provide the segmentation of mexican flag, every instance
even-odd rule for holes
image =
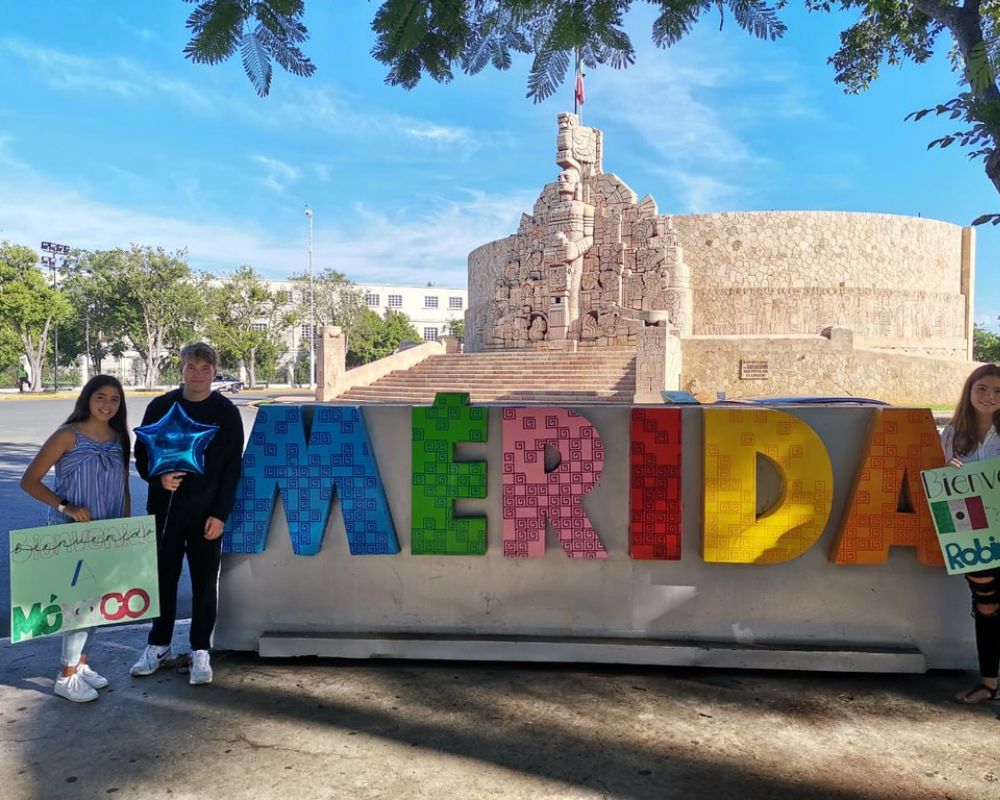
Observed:
[[[981,497],[976,496],[958,500],[934,502],[930,504],[931,509],[939,534],[986,529],[989,525]]]

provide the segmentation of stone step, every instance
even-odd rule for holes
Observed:
[[[551,406],[615,404],[632,404],[632,395],[612,395],[605,397],[585,397],[562,395],[523,396],[515,394],[498,396],[486,395],[482,396],[472,395],[469,402],[474,405],[497,404],[525,404]],[[432,395],[410,397],[399,397],[391,394],[382,396],[355,396],[351,394],[346,394],[337,398],[337,403],[422,405],[432,405],[436,396]]]
[[[491,375],[457,375],[453,373],[445,375],[409,374],[389,375],[378,382],[383,385],[390,383],[397,385],[405,385],[417,382],[422,383],[464,383],[489,387],[500,385],[511,385],[512,380],[517,386],[546,386],[555,384],[564,385],[584,385],[601,387],[610,384],[619,384],[625,382],[635,383],[634,375],[627,374],[612,376],[603,379],[592,376],[582,376],[574,375],[529,377],[513,375],[509,376]]]
[[[505,353],[487,354],[477,353],[475,354],[439,354],[429,355],[426,360],[506,361],[511,361],[529,363],[533,361],[546,360],[578,361],[582,360],[591,361],[612,361],[625,362],[635,358],[635,353],[626,353],[615,355],[595,355],[575,353],[543,353],[528,355],[524,355]]]
[[[524,363],[552,362],[571,363],[581,362],[594,363],[628,363],[634,360],[635,354],[610,357],[573,354],[547,354],[535,356],[522,356],[483,354],[441,354],[428,356],[424,362],[440,361],[497,363],[501,362]]]
[[[471,363],[463,363],[459,361],[432,361],[428,360],[415,365],[410,369],[459,369],[465,371],[477,370],[482,371],[499,369],[520,372],[530,371],[535,372],[569,372],[584,369],[591,369],[603,372],[619,372],[634,368],[635,364],[608,364],[568,363],[557,361],[551,361],[544,364],[520,364],[516,362],[507,363],[488,364],[478,361]]]
[[[445,370],[439,371],[413,370],[411,371],[394,371],[380,380],[393,380],[414,378],[445,379],[459,378],[474,380],[509,380],[543,382],[547,380],[588,380],[592,382],[606,382],[634,376],[632,371],[622,371],[610,373],[580,372],[531,372],[467,371]]]
[[[636,389],[617,387],[600,389],[596,388],[560,387],[540,388],[542,387],[499,389],[487,389],[479,387],[455,386],[428,386],[411,388],[393,387],[380,387],[375,389],[358,387],[349,391],[354,393],[369,392],[399,397],[424,396],[432,396],[436,393],[467,393],[477,396],[506,396],[512,393],[533,394],[574,394],[582,396],[599,396],[622,395],[634,396]]]
[[[434,355],[406,370],[398,370],[365,387],[357,387],[342,394],[338,399],[343,402],[430,404],[438,392],[469,393],[472,403],[524,403],[546,405],[601,403],[631,403],[635,389],[635,351],[630,348],[616,351],[564,353],[557,351],[499,351],[487,353]]]
[[[384,378],[378,382],[378,386],[393,386],[401,389],[421,387],[436,387],[453,392],[457,387],[483,389],[487,391],[514,386],[519,389],[578,389],[585,391],[612,389],[624,390],[635,388],[635,377],[624,377],[616,381],[604,381],[582,380],[577,378],[558,380],[532,381],[520,380],[515,382],[494,380],[477,380],[464,377],[454,377],[438,380],[417,375],[409,375],[396,378]]]
[[[490,392],[474,391],[468,393],[474,397],[507,397],[511,396],[528,397],[542,397],[555,396],[564,397],[595,398],[614,397],[618,396],[631,398],[633,393],[608,390],[594,390],[538,391],[515,389],[505,391],[498,391]],[[341,396],[341,398],[362,397],[377,397],[390,396],[402,398],[419,397],[432,397],[439,391],[434,389],[397,391],[358,387],[350,390]]]

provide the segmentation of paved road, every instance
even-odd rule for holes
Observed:
[[[71,412],[75,400],[44,398],[19,399],[13,400],[0,399],[0,507],[3,517],[0,523],[0,637],[8,636],[10,619],[9,558],[9,531],[46,524],[47,508],[23,493],[18,486],[21,476],[42,443]],[[133,465],[130,485],[133,513],[141,513],[146,504],[147,486],[137,475]],[[153,397],[127,397],[130,429],[139,425],[146,408]],[[237,397],[235,401],[243,414],[245,433],[249,434],[256,411],[249,398]],[[179,601],[178,614],[181,619],[190,615],[190,596],[186,565]]]

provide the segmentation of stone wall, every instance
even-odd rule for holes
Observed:
[[[640,344],[644,328],[660,324],[685,342],[682,354],[687,380],[739,395],[813,393],[872,395],[895,401],[954,401],[956,375],[971,370],[974,271],[974,231],[944,222],[896,215],[838,212],[743,212],[676,216],[661,215],[651,197],[640,198],[620,177],[602,171],[603,136],[597,129],[581,127],[575,115],[560,114],[555,161],[561,169],[557,182],[545,184],[531,214],[524,214],[516,234],[476,249],[469,256],[470,305],[466,325],[467,351],[516,348],[646,347],[650,371],[640,370],[640,394],[650,394],[661,370],[659,348]],[[772,361],[771,378],[739,378],[739,353],[755,348]],[[827,327],[850,329],[850,350],[817,335]],[[711,338],[717,345],[688,341],[690,336]],[[764,356],[747,355],[745,361],[765,361]]]
[[[681,388],[690,391],[703,401],[715,400],[718,392],[725,392],[727,398],[808,395],[826,395],[868,397],[901,405],[955,403],[967,375],[978,365],[968,361],[898,353],[855,347],[849,330],[835,328],[829,336],[808,336],[778,335],[763,337],[735,336],[696,336],[683,339],[681,344],[683,362]]]
[[[465,338],[463,343],[465,352],[479,352],[484,349],[486,332],[493,321],[492,311],[498,286],[502,277],[505,265],[509,262],[513,253],[515,237],[509,236],[502,239],[487,243],[470,252],[468,258],[468,307],[465,317]]]
[[[847,326],[876,346],[889,339],[893,348],[966,359],[971,328],[972,237],[968,229],[935,220],[890,215],[837,212],[741,212],[672,217],[690,274],[694,296],[694,334],[733,334],[816,333],[830,325]]]

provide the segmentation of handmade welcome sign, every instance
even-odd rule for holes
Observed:
[[[949,467],[922,472],[923,487],[938,536],[946,569],[950,575],[1000,567],[1000,465],[1000,458],[970,463],[960,468]]]
[[[501,427],[502,497],[494,499],[502,511],[501,549],[505,558],[545,558],[545,525],[554,528],[564,558],[609,559],[608,535],[591,524],[584,501],[609,470],[629,470],[628,508],[620,523],[628,532],[628,554],[633,560],[681,560],[683,450],[681,444],[682,414],[701,415],[704,440],[685,445],[702,459],[701,556],[706,563],[777,564],[799,557],[817,543],[833,513],[834,486],[831,459],[821,438],[803,419],[771,408],[688,409],[644,407],[629,409],[627,462],[609,463],[599,428],[582,414],[559,408],[492,408]],[[243,460],[243,474],[224,536],[225,553],[262,553],[279,495],[295,555],[318,554],[337,499],[342,511],[352,556],[396,555],[400,549],[363,411],[352,406],[315,406],[308,435],[304,406],[264,406],[258,413]],[[918,474],[945,463],[935,424],[929,410],[871,409],[868,434],[858,466],[829,560],[841,565],[884,564],[891,547],[914,548],[920,562],[931,567],[943,563],[931,514],[919,488]],[[470,405],[467,394],[441,394],[432,405],[411,408],[410,496],[394,500],[411,506],[411,555],[482,556],[489,550],[487,515],[456,515],[455,500],[487,497],[487,461],[454,458],[457,444],[480,445],[486,459],[491,408]],[[758,509],[757,486],[762,463],[778,478],[781,489],[769,507]]]
[[[11,639],[13,643],[92,626],[135,621],[155,617],[159,614],[154,516],[144,516],[10,531],[11,593]]]

